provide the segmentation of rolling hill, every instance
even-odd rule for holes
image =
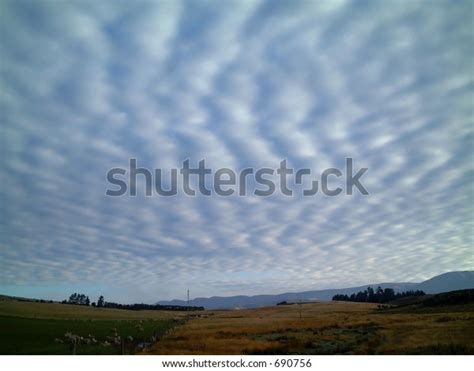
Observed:
[[[392,288],[396,291],[417,290],[422,290],[428,294],[435,294],[450,291],[474,288],[474,271],[461,271],[457,272],[448,272],[419,283],[402,282],[383,283],[369,284],[355,287],[336,289],[328,289],[271,295],[239,296],[231,296],[227,297],[217,296],[206,298],[197,298],[190,300],[189,305],[194,306],[202,306],[208,309],[254,308],[258,307],[274,305],[282,301],[295,302],[300,301],[304,302],[309,301],[330,301],[335,294],[351,294],[365,289],[369,286],[373,287]],[[187,302],[183,300],[172,300],[170,301],[159,301],[158,304],[165,305],[187,305]]]

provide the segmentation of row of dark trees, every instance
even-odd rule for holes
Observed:
[[[422,296],[426,294],[420,290],[410,290],[408,291],[395,293],[394,289],[388,288],[383,289],[379,286],[375,291],[372,287],[368,287],[366,290],[351,294],[350,296],[342,294],[334,295],[332,299],[334,301],[343,301],[362,302],[385,303],[393,301],[400,298],[418,296]]]
[[[70,295],[69,299],[61,301],[63,304],[80,305],[97,307],[102,308],[110,308],[130,310],[168,310],[183,311],[204,310],[204,307],[190,306],[176,306],[170,305],[148,304],[122,304],[111,302],[107,302],[104,300],[104,296],[100,296],[96,302],[91,303],[89,297],[84,294],[79,293],[75,293]]]
[[[70,295],[69,299],[61,301],[64,304],[81,305],[88,306],[92,305],[94,307],[104,307],[105,302],[103,296],[100,296],[97,302],[98,303],[94,302],[91,303],[89,297],[84,294],[80,293],[74,293]]]
[[[144,303],[136,304],[138,303],[132,304],[123,304],[111,302],[105,302],[104,307],[107,308],[123,309],[130,310],[168,310],[183,311],[204,310],[204,307],[192,306],[165,305],[155,304],[142,304]]]

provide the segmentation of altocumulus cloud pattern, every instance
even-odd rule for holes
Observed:
[[[340,286],[386,280],[420,280],[445,271],[473,268],[473,69],[472,1],[424,1],[256,1],[64,2],[0,1],[1,53],[1,139],[0,286],[1,292],[61,298],[75,288],[92,294],[106,292],[109,300],[150,301],[182,296],[188,286],[194,295],[270,292]],[[126,167],[131,157],[147,168],[177,168],[184,159],[206,159],[207,166],[234,168],[276,166],[284,158],[293,167],[319,169],[344,166],[345,157],[353,157],[358,167],[370,168],[363,181],[371,195],[346,197],[207,197],[105,197],[106,173],[111,167]]]

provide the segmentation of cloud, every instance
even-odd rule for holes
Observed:
[[[189,287],[195,296],[271,292],[362,284],[382,280],[420,280],[448,270],[473,269],[472,176],[472,5],[469,1],[401,4],[346,2],[232,1],[223,3],[186,1],[129,2],[52,2],[2,1],[0,89],[2,132],[0,247],[0,289],[63,298],[71,288],[84,287],[96,294],[107,291],[110,299],[131,302],[179,297]],[[316,173],[330,166],[344,167],[345,157],[354,157],[356,167],[369,167],[365,180],[370,196],[258,197],[106,197],[106,172],[113,167],[127,167],[129,158],[137,158],[140,166],[165,169],[178,166],[188,157],[194,164],[203,158],[212,168],[276,167],[283,158],[296,167],[311,167]]]

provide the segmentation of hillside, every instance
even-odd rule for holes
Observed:
[[[462,271],[460,272],[452,272],[446,273],[439,275],[420,283],[416,285],[416,288],[423,291],[428,294],[433,294],[452,291],[457,290],[461,290],[474,288],[474,271]]]
[[[252,308],[274,305],[282,301],[294,302],[299,301],[330,301],[335,294],[345,294],[349,295],[365,289],[369,286],[373,287],[392,288],[397,292],[409,290],[422,290],[428,294],[435,294],[450,291],[474,288],[474,271],[463,271],[459,272],[450,272],[439,275],[419,283],[397,282],[368,284],[360,286],[347,288],[316,290],[300,292],[276,294],[277,295],[233,296],[225,297],[219,296],[215,296],[207,298],[196,298],[190,301],[188,305],[197,306],[202,306],[208,309]],[[170,301],[159,301],[158,304],[167,305],[185,305],[188,303],[183,300],[172,300]]]

